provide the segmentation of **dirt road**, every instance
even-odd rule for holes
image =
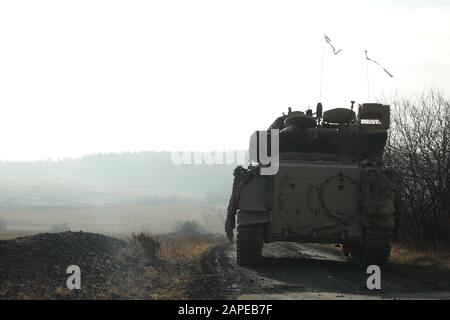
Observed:
[[[204,257],[202,265],[208,280],[203,283],[205,293],[209,292],[209,298],[214,298],[210,292],[222,292],[216,296],[231,299],[380,299],[450,299],[450,276],[446,274],[433,275],[429,269],[405,265],[389,264],[381,269],[381,290],[368,290],[366,285],[367,275],[364,270],[359,269],[348,263],[336,250],[318,245],[311,245],[287,243],[275,243],[264,246],[263,253],[263,260],[260,266],[249,268],[237,267],[236,262],[236,247],[233,243],[218,246]]]
[[[450,271],[446,268],[413,264],[390,263],[382,269],[380,291],[371,291],[366,288],[367,273],[351,265],[332,247],[286,243],[275,243],[264,246],[262,263],[258,267],[246,268],[236,266],[236,243],[224,243],[222,238],[203,237],[199,235],[183,236],[176,234],[160,236],[157,241],[152,237],[143,235],[135,236],[125,241],[98,234],[79,232],[41,234],[9,240],[0,241],[0,299],[240,299],[450,299]],[[66,285],[67,275],[66,268],[74,263],[82,269],[82,289],[70,291]],[[154,243],[159,243],[158,250],[153,247]]]

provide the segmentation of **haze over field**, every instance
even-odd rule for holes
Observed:
[[[405,1],[317,1],[306,3],[297,1],[232,1],[223,2],[199,0],[189,1],[95,1],[9,1],[0,3],[0,159],[28,160],[75,157],[102,152],[115,152],[145,150],[207,150],[246,149],[249,135],[256,129],[264,129],[272,119],[290,106],[303,110],[309,106],[314,107],[319,97],[320,68],[322,52],[325,48],[322,98],[325,108],[348,106],[350,101],[365,102],[368,98],[364,50],[394,74],[393,80],[375,65],[369,66],[372,97],[398,90],[407,94],[433,86],[445,89],[450,81],[450,5],[448,1]],[[324,43],[323,34],[327,34],[342,52],[336,57]]]
[[[170,152],[142,152],[140,153],[100,154],[78,159],[69,159],[57,161],[21,162],[0,162],[0,229],[40,232],[53,231],[62,231],[66,229],[125,234],[144,230],[150,232],[170,232],[180,221],[195,220],[210,231],[219,233],[223,232],[223,222],[221,218],[221,211],[227,204],[231,189],[233,165],[176,165],[172,163]]]
[[[42,201],[43,193],[48,192],[57,204],[59,195],[63,204],[78,204],[83,205],[108,203],[150,203],[166,199],[185,201],[190,200],[225,203],[224,199],[229,195],[235,165],[231,164],[217,165],[196,164],[188,165],[175,165],[172,161],[170,152],[138,152],[140,153],[99,154],[77,159],[68,159],[57,161],[19,162],[0,162],[0,186],[4,187],[0,195],[0,206],[9,203],[24,206],[39,205],[38,201]],[[21,186],[27,188],[20,191],[22,198],[18,196],[14,187],[20,188]],[[31,195],[27,198],[23,198],[25,192]],[[85,193],[76,192],[81,190]]]

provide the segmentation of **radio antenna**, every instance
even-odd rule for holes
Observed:
[[[325,41],[322,47],[321,68],[320,82],[319,101],[320,102],[322,98],[322,88],[323,80],[324,64],[325,46],[325,42],[332,48],[331,49],[333,50],[333,54],[335,55],[339,54],[342,50],[342,49],[337,50],[333,44],[330,38],[325,34],[324,35],[324,39]]]
[[[322,83],[323,79],[324,61],[324,55],[325,43],[323,43],[322,48],[321,65],[320,82],[319,98],[319,102],[321,101],[322,93]]]
[[[366,63],[367,75],[368,97],[370,102],[370,94],[369,75],[369,61],[373,62],[375,64],[381,68],[389,77],[393,78],[394,76],[385,68],[382,65],[376,61],[368,57],[368,52],[369,51],[365,50]]]
[[[370,97],[370,87],[369,70],[369,60],[367,58],[367,50],[365,51],[366,53],[366,69],[367,83],[367,87],[368,101],[366,102],[370,102],[371,98]]]

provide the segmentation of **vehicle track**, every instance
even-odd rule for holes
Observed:
[[[202,268],[204,273],[210,275],[210,292],[221,292],[221,297],[229,299],[450,299],[450,289],[446,281],[440,282],[432,282],[426,275],[427,270],[423,269],[422,276],[415,274],[410,274],[408,266],[389,264],[382,270],[382,290],[371,291],[367,289],[366,282],[368,275],[361,269],[347,262],[346,258],[340,255],[329,248],[313,244],[280,243],[269,244],[264,246],[262,264],[247,269],[236,265],[236,254],[235,243],[223,244],[216,247],[202,258]]]

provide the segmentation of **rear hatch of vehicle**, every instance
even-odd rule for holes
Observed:
[[[273,203],[268,232],[275,240],[292,239],[300,239],[322,242],[343,239],[356,239],[361,237],[360,216],[360,169],[359,164],[330,161],[280,161],[279,171],[273,178]]]

